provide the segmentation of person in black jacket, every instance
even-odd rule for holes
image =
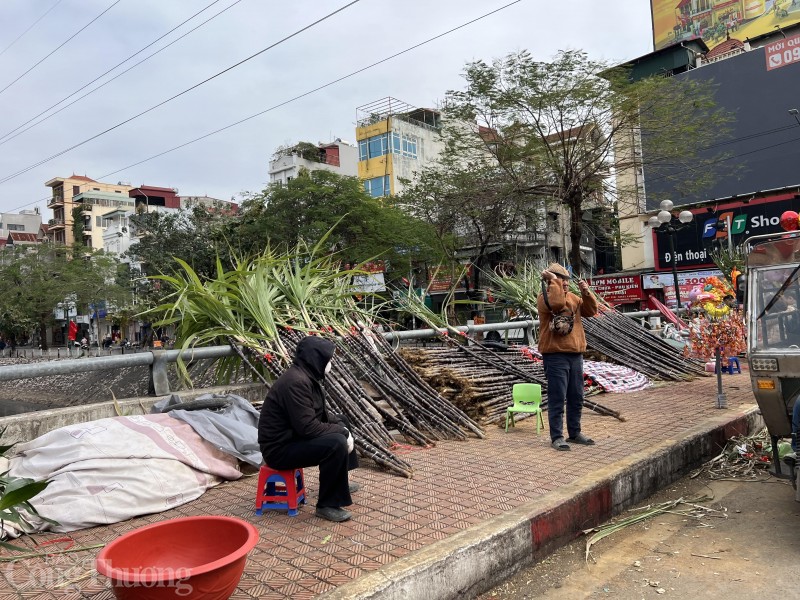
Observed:
[[[348,422],[345,416],[328,414],[324,402],[323,381],[330,368],[335,349],[333,342],[314,336],[307,336],[298,344],[293,364],[271,386],[261,410],[258,431],[258,440],[265,463],[276,471],[319,465],[319,495],[315,515],[337,523],[351,518],[351,513],[341,508],[352,504],[351,493],[358,490],[358,483],[349,484],[348,471],[357,467],[358,463]]]

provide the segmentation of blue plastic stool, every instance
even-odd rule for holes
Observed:
[[[722,368],[730,374],[734,374],[734,368],[735,372],[741,374],[741,369],[738,357],[728,357],[728,363],[727,368]]]

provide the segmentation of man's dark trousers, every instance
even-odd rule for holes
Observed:
[[[584,392],[583,381],[583,358],[581,353],[548,353],[543,355],[544,366],[547,383],[547,408],[551,442],[563,436],[563,420],[565,401],[566,407],[567,430],[569,437],[576,437],[581,431],[581,416]]]

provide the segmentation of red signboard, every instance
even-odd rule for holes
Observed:
[[[596,277],[592,279],[591,286],[595,292],[612,305],[626,304],[642,300],[644,296],[641,284],[641,276],[634,276],[604,277]]]
[[[774,42],[765,46],[766,65],[768,71],[787,66],[795,63],[800,62],[800,35],[796,35],[791,37]]]

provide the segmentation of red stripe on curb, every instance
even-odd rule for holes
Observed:
[[[568,499],[564,503],[531,519],[532,549],[535,557],[546,552],[553,547],[559,547],[564,544],[564,539],[571,539],[584,530],[596,526],[612,517],[612,503],[610,482],[606,482],[590,490]]]

